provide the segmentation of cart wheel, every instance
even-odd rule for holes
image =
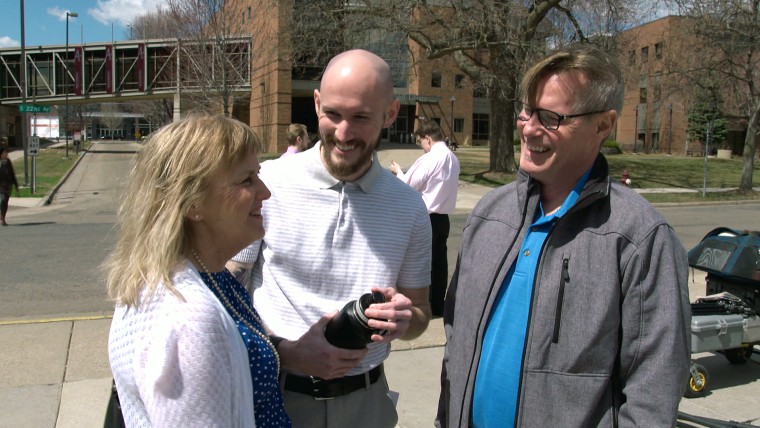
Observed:
[[[704,396],[707,391],[707,387],[709,380],[709,376],[706,368],[700,364],[692,363],[690,367],[690,375],[684,397],[689,398],[695,398]]]
[[[753,351],[752,346],[744,345],[739,348],[734,348],[725,350],[724,354],[727,360],[732,364],[738,365],[746,363],[750,358]]]

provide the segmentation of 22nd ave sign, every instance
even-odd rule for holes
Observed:
[[[25,104],[21,104],[17,107],[20,113],[47,113],[51,111],[51,107],[46,105]]]

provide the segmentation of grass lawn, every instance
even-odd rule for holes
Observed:
[[[704,198],[701,192],[704,176],[704,157],[685,157],[661,155],[622,154],[608,156],[611,177],[621,177],[623,169],[627,169],[634,188],[652,188],[695,189],[700,191],[695,193],[642,193],[644,197],[651,202],[689,202],[751,200],[760,200],[760,194],[743,195],[733,191],[719,192],[708,192]],[[64,158],[65,148],[43,148],[37,158],[37,190],[33,196],[30,188],[22,188],[20,193],[22,197],[36,196],[41,197],[49,193],[76,160],[73,149],[69,147],[69,158]],[[515,179],[515,174],[497,174],[488,172],[489,158],[489,149],[485,147],[461,148],[455,152],[460,161],[461,171],[460,180],[495,187],[511,182]],[[728,160],[709,158],[707,164],[707,188],[737,188],[742,172],[742,158]],[[14,167],[19,183],[23,186],[24,180],[23,158],[14,161]],[[760,162],[756,161],[754,166],[753,187],[760,187]],[[274,153],[261,155],[261,161],[277,158],[279,154]],[[32,168],[30,156],[29,161],[29,173],[31,185]],[[85,147],[89,147],[88,141]]]
[[[740,200],[753,199],[760,200],[760,194],[743,195],[732,192],[709,193],[703,198],[701,191],[704,179],[705,162],[703,157],[686,157],[662,155],[623,154],[607,156],[611,177],[620,177],[624,169],[628,170],[633,188],[657,188],[692,189],[701,190],[696,193],[670,193],[664,194],[642,193],[651,202],[684,202]],[[461,170],[460,179],[466,181],[494,187],[511,182],[515,179],[515,174],[497,174],[487,172],[489,163],[489,151],[487,147],[461,148],[455,152],[460,161]],[[709,158],[707,164],[707,188],[734,188],[738,187],[742,172],[743,161],[740,157],[729,160]],[[754,166],[753,187],[760,187],[760,162],[756,161]]]
[[[19,197],[42,197],[49,193],[56,185],[63,176],[71,167],[77,159],[78,155],[76,155],[71,145],[69,148],[69,157],[65,158],[65,147],[55,148],[47,148],[41,149],[36,159],[36,192],[32,194],[31,189],[33,170],[33,161],[31,156],[28,156],[28,165],[29,187],[20,187]],[[14,171],[20,186],[24,186],[24,162],[22,157],[13,162]],[[89,148],[89,143],[84,146]]]

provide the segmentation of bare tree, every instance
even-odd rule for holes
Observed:
[[[170,122],[173,117],[173,104],[172,100],[165,98],[155,100],[135,101],[129,103],[129,109],[134,112],[142,114],[146,121],[149,123],[151,130],[158,128]]]
[[[747,193],[753,191],[752,182],[757,140],[760,133],[760,47],[760,0],[673,0],[678,6],[682,14],[690,18],[693,24],[688,27],[695,41],[694,46],[700,46],[701,53],[693,56],[692,66],[687,72],[689,76],[722,76],[720,88],[724,99],[733,100],[733,109],[739,119],[748,125],[743,148],[743,171],[739,186],[741,192]]]
[[[250,81],[251,51],[239,43],[239,37],[252,36],[256,30],[252,23],[252,11],[250,7],[244,9],[242,3],[222,0],[167,0],[169,21],[165,27],[169,28],[174,36],[182,39],[181,45],[186,54],[182,56],[181,73],[183,81],[183,95],[191,97],[201,109],[220,110],[229,117],[237,98],[248,94]]]
[[[296,2],[299,16],[321,16],[317,22],[324,28],[310,28],[308,47],[312,47],[315,57],[326,55],[324,47],[341,46],[334,40],[343,36],[344,44],[354,47],[361,39],[356,33],[362,33],[366,43],[377,37],[379,31],[387,35],[397,31],[412,40],[411,53],[429,60],[453,58],[457,67],[469,77],[474,89],[487,97],[490,102],[490,172],[515,172],[513,140],[514,130],[513,103],[516,98],[518,79],[526,65],[549,49],[566,43],[594,41],[604,47],[611,47],[607,36],[616,32],[630,14],[622,0],[563,2],[559,0],[536,0],[528,3],[514,0],[483,0],[477,1],[455,0],[424,1],[418,0],[357,0],[351,1],[323,0]],[[328,40],[311,40],[320,34],[329,36],[333,43]],[[296,44],[294,44],[294,57],[299,58]]]
[[[117,103],[103,103],[101,106],[101,114],[100,121],[109,131],[111,138],[114,138],[115,131],[120,129],[123,123],[123,116],[121,115],[121,111]]]
[[[195,109],[218,111],[230,116],[236,103],[247,103],[250,83],[251,53],[250,46],[240,42],[258,33],[258,27],[253,25],[253,9],[236,0],[167,0],[164,7],[138,17],[131,25],[132,39],[153,38],[170,38],[178,40],[181,62],[179,66],[182,97],[191,100]],[[269,0],[261,0],[264,4]]]

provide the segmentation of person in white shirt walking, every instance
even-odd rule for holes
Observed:
[[[449,214],[453,214],[456,204],[460,166],[458,159],[445,143],[441,129],[436,122],[428,119],[421,119],[418,127],[414,133],[418,142],[425,153],[404,173],[399,165],[394,159],[389,169],[399,178],[421,193],[429,214],[432,228],[432,251],[430,301],[433,316],[443,316],[443,305],[448,279],[447,240],[449,235],[450,227]]]

